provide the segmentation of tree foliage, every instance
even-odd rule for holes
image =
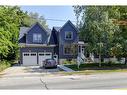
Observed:
[[[47,26],[46,21],[44,17],[43,16],[39,16],[39,14],[35,12],[34,14],[34,12],[30,12],[29,15],[27,12],[27,14],[23,21],[25,26],[30,26],[36,22],[39,22],[43,27],[48,28],[48,24]]]
[[[46,24],[46,22],[43,16],[39,17],[37,13],[32,13],[29,15],[28,13],[21,10],[20,7],[16,6],[0,6],[0,60],[5,59],[10,60],[17,59],[18,55],[19,45],[18,47],[18,42],[19,30],[21,26],[30,26],[34,23],[38,21],[39,22],[46,27],[49,27]]]
[[[81,22],[80,31],[79,36],[80,34],[80,39],[81,39],[88,43],[87,51],[90,53],[93,52],[99,55],[100,56],[108,55],[111,56],[123,56],[123,54],[125,55],[126,48],[127,46],[126,41],[127,43],[127,26],[119,25],[118,24],[113,22],[115,20],[126,20],[127,16],[127,7],[125,6],[74,6],[74,10],[75,14],[77,14],[76,16],[82,16],[80,22]],[[80,17],[76,17],[78,18]]]

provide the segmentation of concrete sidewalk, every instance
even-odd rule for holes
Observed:
[[[63,65],[58,65],[58,68],[63,70],[67,72],[73,72],[75,71]]]

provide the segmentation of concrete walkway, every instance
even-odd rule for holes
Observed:
[[[63,65],[58,65],[58,68],[63,70],[67,72],[73,72],[75,71]]]

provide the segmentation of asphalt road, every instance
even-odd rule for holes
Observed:
[[[127,89],[127,73],[110,73],[104,74],[88,75],[84,75],[66,76],[62,76],[57,74],[56,76],[48,73],[36,72],[37,73],[30,72],[32,73],[28,72],[30,73],[19,73],[13,74],[9,73],[9,74],[7,73],[0,78],[0,89],[19,89],[23,90],[32,89],[34,90],[39,89],[46,90],[44,89],[51,90],[56,89],[54,90],[61,89],[65,90],[78,89],[93,89],[97,90],[106,89],[111,89],[115,90],[120,89]]]

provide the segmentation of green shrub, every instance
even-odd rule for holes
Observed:
[[[73,60],[65,60],[64,59],[63,64],[76,64],[76,60],[72,59]]]
[[[0,61],[0,72],[7,68],[11,66],[10,62],[3,60],[5,61]]]

